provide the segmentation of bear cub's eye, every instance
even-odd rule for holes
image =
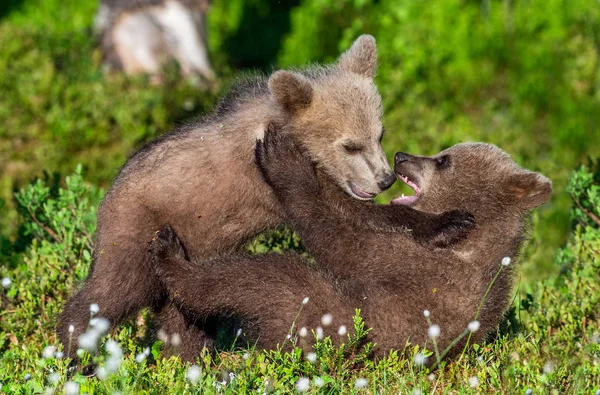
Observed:
[[[436,165],[438,169],[445,169],[449,167],[450,165],[450,159],[449,155],[445,155],[436,159]]]
[[[356,154],[361,152],[363,148],[359,145],[352,143],[345,143],[344,142],[343,147],[348,153],[352,154]]]

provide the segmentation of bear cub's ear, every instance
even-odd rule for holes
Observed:
[[[280,70],[272,74],[268,82],[269,89],[274,100],[276,102],[283,106],[287,111],[292,112],[306,108],[311,104],[313,96],[313,88],[309,81],[302,75],[287,71]]]
[[[529,171],[524,171],[524,172],[511,176],[508,182],[508,190],[512,198],[519,206],[526,210],[530,210],[540,206],[548,201],[552,192],[552,184],[551,180],[541,174]]]
[[[377,62],[377,51],[375,38],[370,35],[361,35],[346,52],[341,55],[338,61],[338,65],[340,69],[367,77],[373,78],[375,74]]]

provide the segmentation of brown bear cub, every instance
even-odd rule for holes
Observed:
[[[467,235],[473,225],[471,221],[455,222],[444,231],[455,241],[466,236],[462,242],[445,249],[423,246],[402,232],[370,230],[351,219],[355,215],[366,215],[374,207],[364,204],[360,208],[331,182],[318,164],[314,166],[310,159],[291,138],[279,133],[268,132],[263,143],[257,143],[257,160],[267,181],[273,189],[294,229],[299,232],[306,247],[316,260],[317,269],[309,268],[296,254],[270,255],[262,257],[232,256],[192,263],[186,259],[183,247],[171,227],[164,227],[150,245],[156,269],[170,296],[181,309],[198,318],[219,313],[242,317],[248,338],[264,348],[273,348],[283,343],[289,332],[304,297],[309,297],[293,329],[304,327],[314,329],[323,325],[322,316],[327,313],[333,316],[333,325],[325,328],[324,335],[332,334],[337,341],[339,325],[349,327],[355,308],[360,308],[366,324],[373,328],[370,339],[377,344],[376,352],[379,357],[392,349],[403,349],[407,341],[423,345],[427,340],[428,327],[422,312],[429,309],[433,323],[442,329],[437,341],[441,350],[460,335],[475,318],[478,306],[505,256],[514,262],[503,268],[486,299],[479,314],[480,330],[473,335],[476,343],[497,326],[509,303],[514,264],[524,237],[525,226],[529,212],[547,201],[551,192],[551,182],[544,176],[521,168],[504,152],[492,145],[480,143],[459,144],[431,157],[396,154],[395,173],[416,190],[416,196],[398,198],[392,203],[434,213],[456,210],[470,211],[475,218],[475,228]],[[299,338],[301,347],[310,348],[312,336]],[[451,350],[450,357],[459,350],[464,341]]]
[[[373,81],[376,63],[376,41],[370,36],[361,36],[335,64],[325,67],[316,66],[302,71],[277,71],[268,78],[258,77],[242,81],[218,105],[214,114],[197,123],[176,130],[148,144],[131,157],[121,170],[98,210],[98,224],[92,268],[82,288],[67,303],[58,326],[61,342],[66,345],[71,337],[75,343],[88,324],[90,303],[98,304],[101,315],[115,326],[144,307],[150,307],[157,312],[165,333],[180,333],[190,352],[184,359],[192,358],[212,340],[201,331],[202,322],[188,319],[167,302],[163,288],[155,275],[147,253],[147,244],[161,225],[168,223],[176,228],[179,236],[186,244],[190,258],[195,261],[233,252],[259,233],[282,224],[285,218],[279,203],[256,166],[254,151],[257,138],[262,138],[266,125],[275,124],[282,133],[291,135],[304,145],[311,157],[329,174],[330,180],[356,200],[369,200],[392,185],[395,179],[382,148],[381,100]],[[421,213],[409,207],[378,206],[368,217],[355,217],[370,227],[408,232],[423,245],[440,245],[452,240],[440,240],[437,236],[447,224],[461,220],[465,215],[457,212],[439,215]],[[70,325],[74,325],[74,334],[67,331]]]

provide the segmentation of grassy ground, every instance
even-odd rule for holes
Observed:
[[[0,4],[0,219],[0,277],[7,279],[0,290],[0,393],[64,392],[67,381],[78,383],[80,393],[292,392],[300,378],[309,378],[311,392],[468,393],[593,393],[600,388],[600,232],[596,217],[600,216],[600,181],[592,170],[577,172],[567,184],[570,172],[590,157],[600,157],[600,8],[595,0],[494,1],[436,0],[430,2],[307,0],[277,6],[266,0],[214,0],[209,18],[210,50],[222,87],[239,71],[233,67],[252,65],[269,72],[273,66],[332,60],[360,33],[373,33],[378,41],[380,64],[377,80],[385,103],[386,150],[390,156],[397,150],[428,154],[460,141],[475,140],[497,143],[527,167],[544,173],[553,180],[556,192],[551,203],[536,213],[533,239],[526,247],[511,312],[493,342],[471,349],[460,359],[431,373],[413,363],[418,350],[407,348],[408,358],[390,357],[375,364],[362,358],[361,349],[336,350],[321,342],[314,362],[301,359],[297,353],[264,353],[242,350],[202,356],[197,364],[201,375],[176,359],[163,359],[153,331],[152,317],[144,313],[110,336],[119,346],[104,339],[94,360],[111,375],[101,378],[67,374],[67,361],[56,356],[55,320],[65,299],[87,274],[95,228],[95,209],[114,174],[133,150],[180,121],[210,109],[221,92],[204,92],[178,77],[174,67],[162,87],[149,84],[147,79],[104,73],[92,28],[95,2],[64,2],[57,0],[11,0]],[[288,234],[262,238],[251,246],[253,253],[298,247],[297,239]],[[248,42],[249,30],[266,43],[254,52]],[[58,175],[71,174],[80,162],[84,167],[65,180]],[[27,187],[34,175],[43,178]]]

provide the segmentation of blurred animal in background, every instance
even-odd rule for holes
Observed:
[[[175,61],[179,64],[181,72],[185,77],[197,76],[206,82],[214,81],[214,73],[210,64],[207,49],[207,37],[205,25],[205,19],[209,6],[209,0],[100,0],[100,4],[95,20],[95,27],[101,37],[104,61],[113,69],[122,70],[128,74],[149,73],[159,82],[162,68],[169,62]]]

